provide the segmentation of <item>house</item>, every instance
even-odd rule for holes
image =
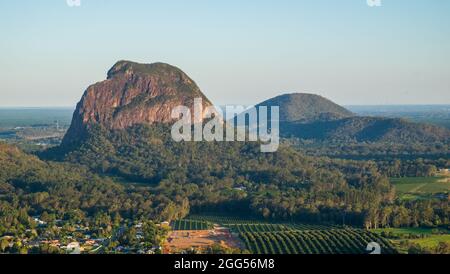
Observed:
[[[245,191],[246,191],[246,187],[240,186],[242,187],[235,187],[234,190]]]
[[[33,240],[32,242],[31,240],[28,244],[29,247],[39,247],[39,240]]]
[[[66,252],[70,254],[80,254],[81,252],[80,244],[77,242],[73,242],[69,243],[66,247]]]
[[[33,217],[33,220],[40,226],[46,225],[47,223],[39,219],[41,218],[37,217]]]
[[[170,226],[170,222],[166,221],[165,221],[161,223],[161,226],[164,227],[169,227]]]
[[[117,248],[116,246],[116,251],[120,252],[124,250],[125,248],[122,246],[118,246]]]
[[[44,240],[40,242],[42,243],[40,244],[47,244],[54,247],[59,247],[60,245],[60,244],[59,240]]]
[[[84,242],[86,243],[84,244],[89,245],[93,245],[97,243],[93,240],[88,240]]]

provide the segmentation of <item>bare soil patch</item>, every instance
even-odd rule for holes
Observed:
[[[243,245],[240,240],[236,236],[232,235],[231,231],[227,228],[216,226],[211,230],[184,230],[174,231],[170,232],[167,240],[164,246],[164,253],[177,253],[194,248],[198,250],[205,249],[216,244],[218,244],[226,248],[238,248],[242,249]]]

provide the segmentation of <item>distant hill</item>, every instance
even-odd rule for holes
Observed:
[[[404,118],[414,122],[432,124],[450,129],[450,105],[385,105],[383,106],[347,106],[348,109],[360,116],[386,117],[391,118]]]
[[[427,124],[415,123],[399,118],[367,117],[357,116],[345,108],[338,105],[327,99],[317,95],[311,94],[296,93],[283,95],[264,101],[256,106],[279,106],[280,116],[280,132],[283,137],[297,137],[303,139],[311,139],[325,141],[329,140],[345,142],[349,141],[364,142],[405,142],[412,143],[417,142],[421,143],[448,142],[450,138],[450,130],[436,126]]]
[[[323,97],[314,94],[298,93],[291,94],[285,94],[265,101],[257,105],[256,107],[265,106],[280,106],[280,121],[285,122],[310,122],[320,120],[334,120],[343,118],[352,117],[354,114],[348,110]]]
[[[329,140],[346,142],[346,141],[369,142],[387,142],[408,143],[414,142],[425,143],[443,142],[448,143],[450,139],[450,130],[433,125],[414,123],[403,119],[391,118],[369,117],[350,117],[342,119],[329,121],[317,121],[308,123],[292,122],[285,122],[281,124],[281,134],[286,137],[293,136],[304,139]]]

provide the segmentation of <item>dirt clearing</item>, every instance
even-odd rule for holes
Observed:
[[[164,246],[164,253],[179,253],[183,251],[194,249],[200,250],[205,249],[214,245],[214,244],[218,244],[226,248],[237,248],[242,249],[243,245],[240,240],[236,236],[232,235],[231,231],[227,228],[215,226],[213,230],[185,230],[171,231],[166,242]]]

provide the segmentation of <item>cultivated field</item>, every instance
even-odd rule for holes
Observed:
[[[207,223],[213,223],[225,227],[231,231],[231,236],[240,239],[243,244],[244,248],[255,254],[363,254],[367,253],[366,248],[370,242],[377,242],[381,247],[382,252],[387,254],[396,253],[395,249],[390,242],[379,235],[365,230],[346,227],[304,224],[294,223],[268,223],[267,221],[251,219],[247,220],[236,217],[212,216],[195,216],[190,216],[190,221],[197,220]],[[184,241],[182,242],[188,246],[188,242]]]
[[[177,220],[172,222],[170,227],[174,230],[185,230],[183,231],[190,230],[209,230],[214,228],[212,227],[214,227],[212,223],[207,221],[197,220],[184,219],[180,220]]]
[[[445,243],[450,244],[450,230],[443,228],[438,229],[424,228],[386,228],[382,229],[371,230],[375,233],[387,235],[390,239],[389,240],[398,248],[396,249],[406,254],[407,250],[406,251],[403,246],[407,243],[410,244],[416,244],[424,248],[433,250],[441,243]]]
[[[399,196],[400,197],[405,200],[418,199],[425,199],[435,197],[445,198],[445,197],[450,191],[450,178],[447,176],[439,176],[437,177],[416,177],[394,178],[391,179],[391,183],[394,185]]]

